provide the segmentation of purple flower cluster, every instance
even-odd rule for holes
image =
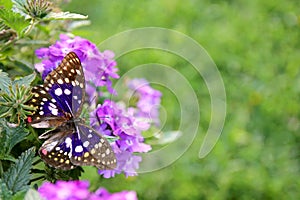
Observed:
[[[109,92],[114,94],[115,92],[112,87],[111,78],[119,78],[117,73],[116,63],[113,59],[114,53],[108,50],[101,52],[97,49],[96,45],[92,43],[88,40],[77,36],[71,39],[68,35],[61,34],[59,40],[48,48],[43,48],[37,49],[35,53],[39,59],[43,59],[41,63],[37,63],[35,67],[42,75],[43,79],[54,69],[58,66],[66,54],[72,51],[76,53],[80,59],[85,73],[85,78],[87,85],[87,93],[91,96],[93,96],[95,91],[95,87],[102,86],[106,86]]]
[[[136,116],[136,117],[140,117],[145,118],[152,122],[156,125],[159,126],[160,122],[159,115],[159,108],[161,101],[161,96],[162,96],[161,92],[152,88],[147,80],[143,79],[132,79],[132,80],[128,82],[128,86],[134,93],[137,96],[138,100],[137,104],[138,112]]]
[[[159,108],[161,100],[161,93],[150,86],[149,82],[144,79],[134,79],[128,82],[128,88],[131,92],[138,100],[137,104],[133,107],[127,108],[123,102],[116,102],[109,100],[104,100],[95,110],[90,113],[90,125],[103,134],[117,139],[111,143],[117,159],[117,167],[113,170],[104,170],[98,172],[106,178],[112,177],[116,174],[124,172],[126,176],[134,176],[138,168],[142,158],[134,153],[143,153],[151,150],[151,146],[144,143],[144,139],[142,132],[148,130],[152,124],[159,126]],[[114,54],[110,51],[99,52],[96,45],[85,39],[78,37],[71,38],[66,35],[62,34],[57,42],[48,48],[39,48],[36,52],[37,57],[44,60],[34,66],[41,73],[43,78],[54,69],[55,69],[67,53],[72,51],[76,53],[80,59],[84,70],[86,85],[86,92],[89,96],[90,100],[102,96],[98,92],[100,87],[106,86],[110,93],[115,94],[112,85],[111,78],[120,78],[117,74],[116,62],[113,60]],[[96,103],[100,99],[96,99]]]
[[[88,189],[89,185],[89,181],[82,181],[79,180],[75,181],[57,181],[55,184],[47,182],[43,183],[39,189],[38,190],[40,196],[46,200],[137,200],[137,196],[135,191],[124,191],[117,193],[112,193],[114,194],[109,193],[106,189],[102,188],[99,188],[95,193],[91,193]]]
[[[124,171],[126,176],[132,176],[136,175],[136,171],[139,167],[139,163],[143,159],[139,156],[135,155],[135,153],[143,153],[151,150],[151,146],[144,143],[144,137],[142,136],[142,132],[148,130],[150,127],[152,121],[157,125],[159,124],[159,107],[161,100],[161,93],[151,87],[145,79],[132,79],[128,84],[130,90],[137,96],[138,100],[136,106],[127,108],[123,102],[116,102],[109,100],[105,100],[102,105],[98,105],[97,109],[91,113],[90,118],[91,118],[90,123],[96,130],[109,136],[117,137],[118,139],[112,143],[112,146],[116,155],[117,161],[117,168],[113,170],[101,170],[98,172],[106,178],[109,178]]]
[[[136,175],[136,170],[138,167],[142,157],[134,155],[134,153],[140,152],[147,152],[151,150],[151,146],[144,143],[144,139],[140,132],[149,129],[149,123],[143,121],[136,117],[135,118],[136,109],[132,108],[128,108],[126,109],[125,105],[121,102],[116,103],[110,100],[105,100],[102,105],[99,105],[97,109],[90,115],[91,119],[90,124],[97,130],[107,135],[117,137],[118,139],[112,143],[112,146],[116,155],[117,161],[117,168],[113,170],[101,170],[98,172],[106,178],[112,177],[116,174],[120,174],[123,170],[126,176],[132,176]],[[96,119],[100,119],[100,126],[98,120]]]

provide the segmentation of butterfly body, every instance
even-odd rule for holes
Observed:
[[[85,83],[83,71],[80,61],[76,54],[71,51],[63,60],[61,64],[46,77],[43,85],[37,86],[32,88],[33,97],[28,103],[29,106],[36,107],[35,113],[28,118],[28,123],[35,128],[54,128],[40,136],[39,139],[46,139],[39,150],[40,157],[49,165],[56,168],[64,170],[72,169],[77,166],[92,165],[100,169],[112,169],[116,167],[116,159],[109,143],[102,135],[90,127],[85,125],[83,120],[79,116],[81,113],[85,96]]]

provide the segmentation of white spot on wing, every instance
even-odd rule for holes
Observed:
[[[69,78],[66,77],[65,80],[66,83],[69,83]]]
[[[58,79],[57,81],[59,84],[63,84],[63,80],[62,79]]]
[[[89,145],[89,141],[85,141],[83,144],[84,147],[88,147]]]
[[[76,69],[77,74],[80,75],[81,75],[81,74],[80,70]]]
[[[52,114],[56,116],[58,115],[58,109],[53,108],[51,111]]]
[[[110,153],[110,149],[106,149],[106,154],[108,155]]]
[[[70,147],[72,143],[72,139],[69,137],[68,136],[65,140],[66,146],[68,149]]]
[[[55,88],[55,93],[58,97],[59,96],[63,93],[62,92],[61,88],[57,88],[56,90]]]
[[[80,145],[78,145],[77,147],[76,145],[75,152],[79,153],[83,151],[83,147]]]
[[[53,108],[56,108],[56,105],[52,103],[48,104]]]
[[[64,92],[66,95],[70,95],[71,93],[72,92],[68,89],[65,89]]]

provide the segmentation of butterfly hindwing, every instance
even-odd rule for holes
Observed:
[[[110,145],[107,140],[93,129],[83,124],[78,124],[77,131],[62,131],[54,134],[52,137],[45,141],[39,151],[41,158],[48,164],[53,167],[65,170],[71,169],[78,165],[79,166],[90,165],[95,166],[99,169],[114,169],[116,166],[116,162],[115,155]]]
[[[45,141],[39,150],[39,153],[42,159],[49,165],[55,168],[64,170],[68,170],[72,169],[76,167],[70,160],[71,153],[72,147],[72,142],[68,136],[72,135],[73,131],[60,131],[62,132],[58,132],[49,139]]]
[[[102,170],[107,169],[114,169],[116,166],[116,160],[115,155],[108,141],[101,135],[92,128],[78,122],[77,126],[77,133],[73,135],[72,142],[72,155],[71,160],[73,164],[78,165],[92,165],[97,167],[97,168]]]

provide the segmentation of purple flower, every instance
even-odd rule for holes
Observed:
[[[58,66],[66,54],[72,51],[76,53],[80,59],[85,73],[86,84],[89,84],[95,87],[102,86],[106,86],[109,92],[116,94],[112,87],[111,78],[119,78],[119,76],[116,72],[119,70],[115,67],[117,63],[113,60],[114,54],[113,52],[107,50],[103,52],[101,52],[97,49],[96,45],[85,39],[77,36],[71,39],[68,35],[61,34],[59,40],[48,48],[41,48],[36,50],[36,54],[38,58],[43,59],[42,63],[37,63],[35,67],[42,75],[43,79],[54,69]],[[88,93],[91,97],[93,95]]]
[[[89,200],[138,200],[137,195],[135,191],[124,191],[117,193],[112,193],[114,194],[109,193],[106,189],[102,188],[100,188],[94,193]]]
[[[38,190],[41,196],[47,200],[79,200],[86,199],[89,197],[90,193],[88,190],[89,185],[88,181],[61,181],[59,180],[54,184],[47,182],[43,183],[42,185]]]
[[[137,196],[135,191],[124,191],[117,193],[109,193],[106,189],[102,188],[100,188],[94,193],[89,192],[88,188],[89,186],[89,182],[87,181],[82,181],[78,180],[74,181],[62,181],[60,180],[55,183],[44,182],[38,190],[38,193],[39,191],[41,197],[46,200],[137,200]]]
[[[133,79],[128,82],[128,87],[135,93],[133,94],[137,96],[138,100],[136,107],[138,108],[138,113],[137,111],[136,117],[139,117],[146,118],[150,121],[151,121],[157,126],[159,126],[160,122],[159,115],[159,108],[161,101],[161,97],[162,95],[160,91],[154,89],[150,86],[148,81],[144,79]]]
[[[117,165],[116,169],[112,170],[101,170],[98,172],[106,178],[112,177],[116,174],[120,174],[123,170],[126,176],[131,176],[136,175],[136,168],[137,170],[142,157],[134,155],[134,153],[139,152],[147,152],[151,150],[151,146],[144,143],[144,139],[140,132],[149,129],[149,124],[139,122],[139,118],[135,118],[135,109],[131,108],[126,109],[123,103],[116,103],[109,100],[105,100],[103,104],[98,106],[98,107],[91,115],[91,124],[95,129],[104,134],[117,137],[118,139],[112,143],[112,146],[117,158]],[[100,119],[100,127],[97,119]]]

